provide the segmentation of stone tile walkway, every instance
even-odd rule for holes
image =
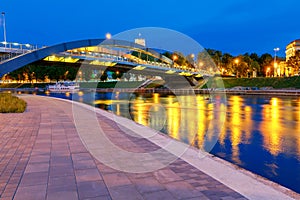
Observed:
[[[0,114],[0,200],[9,199],[23,200],[46,199],[50,200],[83,199],[114,199],[118,200],[139,199],[221,199],[225,200],[242,199],[246,198],[192,166],[183,160],[179,159],[164,168],[152,172],[140,173],[129,173],[112,169],[94,158],[86,149],[78,135],[71,112],[71,103],[43,97],[33,96],[22,96],[28,103],[27,112],[20,114]],[[143,138],[138,138],[128,134],[129,130],[120,126],[113,121],[101,115],[96,115],[101,127],[107,130],[108,138],[121,148],[134,152],[144,152],[158,149],[156,145]]]

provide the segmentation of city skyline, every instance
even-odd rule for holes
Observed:
[[[285,48],[287,44],[296,39],[300,38],[300,27],[297,27],[297,8],[300,3],[294,0],[283,2],[278,0],[272,1],[251,1],[247,0],[241,1],[236,0],[212,2],[191,1],[188,3],[181,1],[164,1],[162,2],[154,0],[146,4],[135,0],[128,2],[119,1],[101,2],[93,0],[84,2],[75,0],[73,1],[60,1],[42,2],[34,0],[30,1],[30,3],[17,0],[13,2],[7,0],[3,0],[0,6],[1,12],[5,12],[6,23],[7,41],[12,42],[29,43],[43,45],[51,45],[68,41],[92,38],[104,38],[106,33],[110,33],[114,35],[127,30],[142,27],[160,27],[175,30],[187,35],[195,40],[205,48],[210,48],[215,49],[235,55],[254,52],[259,54],[268,53],[274,56],[274,48],[280,47],[280,51],[276,55],[283,57],[285,56]],[[4,41],[3,32],[3,19],[1,22],[1,33],[0,40]]]

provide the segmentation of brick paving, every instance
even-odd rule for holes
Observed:
[[[27,112],[20,114],[0,114],[0,200],[9,199],[25,200],[44,199],[62,200],[71,199],[114,199],[118,200],[145,199],[216,199],[227,200],[238,199],[242,200],[246,198],[184,161],[179,159],[162,169],[145,173],[127,173],[110,168],[94,158],[86,149],[82,143],[76,130],[71,113],[71,103],[37,96],[22,96],[28,103]],[[131,131],[118,125],[113,121],[101,115],[97,115],[101,127],[106,130],[108,138],[120,148],[133,152],[146,152],[155,150],[159,147],[144,138],[134,137],[134,133],[127,134]]]

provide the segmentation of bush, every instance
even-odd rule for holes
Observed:
[[[9,93],[0,93],[0,113],[22,113],[25,111],[27,104],[24,100],[17,98],[19,97],[14,96]]]

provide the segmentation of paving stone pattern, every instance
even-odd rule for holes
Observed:
[[[77,133],[71,114],[72,109],[70,103],[38,96],[23,96],[28,104],[27,112],[20,114],[0,114],[0,200],[12,199],[21,200],[47,199],[48,200],[91,199],[95,200],[110,199],[122,200],[141,199],[219,199],[223,200],[242,199],[246,198],[180,159],[163,168],[153,172],[141,173],[127,173],[110,168],[92,157],[82,143]],[[107,134],[108,138],[119,147],[131,152],[146,152],[156,150],[160,148],[146,139],[136,137],[129,130],[124,128],[104,116],[98,115],[98,119],[101,126]]]

